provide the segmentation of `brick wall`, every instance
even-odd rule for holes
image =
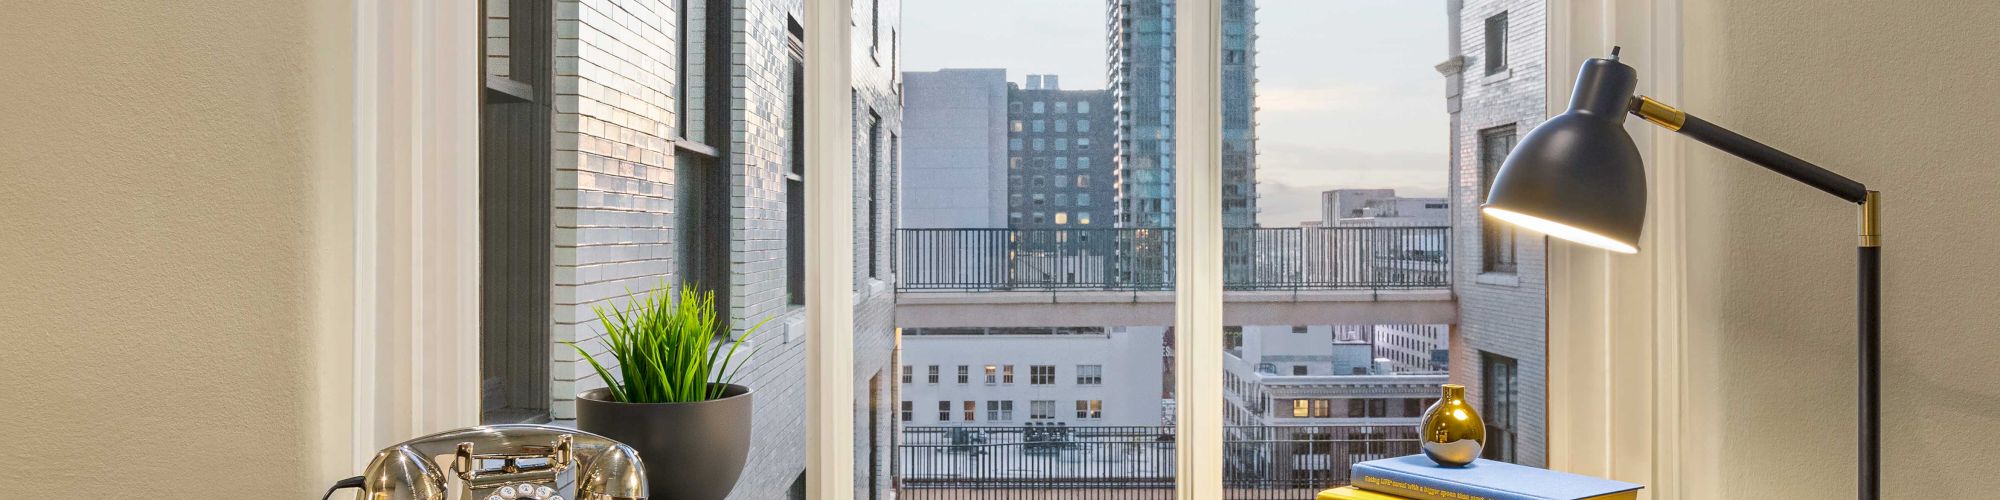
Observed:
[[[1451,183],[1454,285],[1460,309],[1460,322],[1450,339],[1450,380],[1465,385],[1470,399],[1483,402],[1480,353],[1486,351],[1518,360],[1517,463],[1535,466],[1546,466],[1546,304],[1545,237],[1534,233],[1516,232],[1517,270],[1511,275],[1482,273],[1481,217],[1476,209],[1483,198],[1480,171],[1480,131],[1510,125],[1522,136],[1544,119],[1546,102],[1544,68],[1546,9],[1540,0],[1464,0],[1460,11],[1457,36],[1464,64],[1460,79]],[[1498,75],[1485,74],[1485,20],[1503,11],[1507,13],[1508,70]]]
[[[675,208],[676,155],[675,138],[705,136],[700,113],[726,113],[730,130],[720,148],[729,172],[729,317],[738,330],[770,317],[753,341],[762,348],[737,379],[756,393],[750,460],[731,498],[758,500],[784,498],[805,467],[805,357],[809,332],[802,331],[803,310],[787,301],[785,173],[790,137],[790,59],[786,48],[788,16],[803,21],[802,0],[732,0],[728,10],[702,8],[703,0],[690,1],[691,56],[709,48],[701,44],[705,16],[730,15],[732,61],[728,89],[709,88],[702,77],[712,70],[690,56],[690,130],[676,130],[677,22],[672,0],[559,0],[557,5],[555,162],[554,341],[576,341],[598,353],[600,333],[591,308],[679,278],[675,229],[682,223]],[[869,217],[885,218],[893,213],[893,148],[901,120],[900,97],[894,89],[892,31],[898,25],[894,0],[881,1],[882,49],[872,57],[867,39],[875,17],[870,0],[856,1],[855,90],[857,110],[871,110],[882,117],[877,155],[865,144],[867,111],[856,113],[856,187],[865,189],[867,173],[880,175],[877,213],[857,210],[856,231],[866,231]],[[893,451],[890,421],[893,296],[890,287],[872,284],[866,276],[869,237],[857,232],[856,389],[857,443],[868,443],[869,379],[882,372],[877,447],[883,466],[877,480],[878,491],[888,491],[887,457]],[[574,418],[574,393],[604,385],[568,346],[554,348],[553,414],[560,424]],[[880,283],[890,283],[892,221],[882,218],[875,241]],[[867,451],[857,446],[857,477],[868,477]],[[865,480],[857,480],[857,498],[869,491]],[[866,208],[866,194],[856,192],[857,209]]]

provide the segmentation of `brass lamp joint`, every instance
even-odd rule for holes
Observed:
[[[1859,223],[1859,247],[1880,247],[1881,240],[1879,216],[1880,218],[1879,195],[1878,191],[1871,190],[1866,192],[1864,199],[1860,206]]]
[[[1630,112],[1646,120],[1669,130],[1678,131],[1685,124],[1685,113],[1678,109],[1660,102],[1650,97],[1641,95],[1636,97],[1632,101]]]

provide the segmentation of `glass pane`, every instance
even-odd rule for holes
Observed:
[[[901,332],[896,405],[910,410],[898,414],[897,499],[1168,498],[1175,484],[1172,403],[1173,123],[1172,2],[1163,0],[979,2],[911,0],[904,4],[909,45],[903,84],[906,169],[898,180],[896,319]]]
[[[1541,19],[1539,2],[1498,2],[1443,15],[1433,3],[1345,0],[1224,0],[1222,112],[1225,309],[1229,322],[1224,331],[1225,487],[1230,499],[1311,498],[1314,492],[1350,483],[1353,463],[1419,453],[1416,425],[1445,382],[1465,384],[1474,395],[1481,380],[1506,380],[1485,407],[1512,420],[1487,419],[1499,428],[1527,422],[1528,385],[1511,364],[1482,371],[1476,345],[1519,367],[1539,366],[1542,347],[1539,279],[1534,287],[1484,285],[1480,273],[1482,245],[1452,242],[1453,235],[1482,235],[1470,211],[1481,188],[1477,171],[1453,172],[1452,165],[1477,165],[1483,139],[1503,158],[1514,127],[1539,118],[1542,95],[1538,75],[1472,72],[1483,56],[1483,18],[1497,11],[1517,10],[1512,19]],[[1528,253],[1525,240],[1497,258],[1511,274]],[[1503,432],[1506,442],[1490,442],[1487,451],[1519,450],[1528,440]],[[1513,60],[1540,60],[1539,46],[1502,49]],[[1453,318],[1481,323],[1481,330],[1451,324]],[[1507,132],[1481,136],[1482,128],[1503,126]]]

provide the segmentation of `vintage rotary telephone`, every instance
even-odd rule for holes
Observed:
[[[581,431],[542,425],[490,425],[448,431],[410,440],[381,450],[361,475],[338,482],[333,489],[361,488],[361,500],[644,500],[647,494],[643,465],[636,451],[611,439]]]

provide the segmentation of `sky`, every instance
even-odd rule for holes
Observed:
[[[1431,0],[1257,0],[1259,157],[1257,164],[1263,208],[1259,224],[1276,228],[1319,219],[1319,192],[1339,188],[1394,188],[1401,196],[1444,196],[1448,187],[1449,117],[1444,108],[1444,79],[1432,68],[1447,57],[1446,22],[1443,2]],[[1058,74],[1064,89],[1103,88],[1105,77],[1105,0],[903,0],[903,67],[907,72],[949,68],[1005,68],[1016,83],[1027,74]]]

